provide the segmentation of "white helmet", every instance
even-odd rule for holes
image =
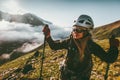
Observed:
[[[93,21],[91,17],[87,15],[83,15],[79,16],[80,17],[76,20],[78,21],[75,21],[74,26],[76,25],[77,26],[85,27],[89,29],[93,29],[94,25]]]

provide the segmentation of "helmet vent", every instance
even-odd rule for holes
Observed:
[[[87,25],[91,25],[91,23],[87,22],[86,23]]]
[[[85,20],[80,20],[79,23],[83,23],[84,21]]]
[[[92,22],[90,21],[92,20],[88,19],[89,22]]]

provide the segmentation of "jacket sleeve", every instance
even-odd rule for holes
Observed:
[[[117,60],[118,54],[118,48],[114,46],[112,46],[108,49],[109,50],[105,52],[105,50],[97,44],[94,42],[92,41],[88,44],[90,44],[90,49],[91,53],[92,53],[96,56],[97,56],[102,60],[108,63],[112,63],[115,62],[116,58]]]
[[[50,37],[46,39],[48,40],[47,41],[51,49],[55,50],[62,49],[67,49],[68,47],[68,43],[69,39],[63,40],[59,40],[55,41]]]

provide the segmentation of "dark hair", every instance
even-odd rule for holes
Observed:
[[[88,36],[92,36],[89,32],[88,30],[85,30],[83,34],[84,34],[84,37]]]

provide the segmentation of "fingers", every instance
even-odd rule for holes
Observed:
[[[46,24],[43,29],[43,33],[44,32],[48,30],[50,30],[48,25]]]
[[[46,24],[43,29],[42,32],[43,32],[45,36],[50,36],[50,30],[47,24]]]
[[[46,32],[47,29],[49,29],[48,25],[45,25],[42,31],[42,32]]]

